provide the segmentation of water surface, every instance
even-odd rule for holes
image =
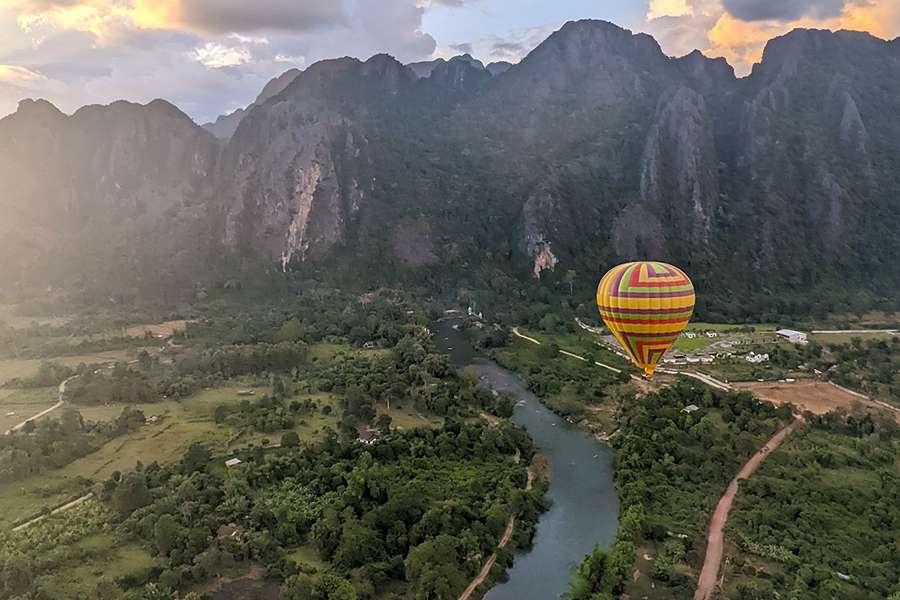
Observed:
[[[484,385],[496,390],[512,393],[517,402],[512,420],[527,429],[549,462],[550,484],[548,495],[554,505],[539,520],[532,548],[525,553],[517,555],[507,582],[496,586],[485,595],[486,600],[554,600],[567,590],[572,568],[599,543],[608,546],[617,531],[618,502],[612,478],[611,453],[607,447],[545,408],[517,375],[478,355],[460,332],[453,328],[454,321],[442,321],[434,325],[436,345],[449,356],[456,367],[467,367],[478,375]]]

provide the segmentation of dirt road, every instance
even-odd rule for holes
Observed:
[[[703,373],[698,372],[682,371],[660,367],[656,370],[660,373],[672,375],[682,375],[696,380],[709,386],[722,391],[731,391],[732,387],[728,384]],[[631,379],[644,392],[656,391],[656,387],[647,380],[639,376],[631,375]],[[513,327],[512,332],[515,336],[534,344],[541,345],[540,341],[532,337],[522,334],[517,327]],[[594,360],[595,365],[618,374],[622,370]],[[583,361],[588,361],[583,357],[565,350],[560,349],[559,352],[564,355]],[[587,327],[579,322],[584,328],[588,329]]]
[[[458,600],[468,600],[474,592],[477,587],[482,584],[490,572],[496,561],[497,556],[495,552],[487,559],[479,573],[470,583],[461,595],[459,596]],[[515,525],[515,516],[510,516],[508,520],[503,534],[498,544],[499,549],[505,548],[511,539]],[[525,490],[529,492],[532,488],[534,476],[534,471],[532,467],[529,467],[527,473],[527,481]]]
[[[77,374],[61,382],[58,388],[58,402],[49,408],[34,415],[28,418],[6,431],[4,435],[17,431],[25,426],[27,422],[36,420],[60,408],[64,403],[64,397],[66,386],[69,382],[77,377]]]
[[[543,344],[538,340],[520,333],[517,327],[513,327],[512,332],[515,336],[537,345]],[[600,367],[611,371],[618,374],[622,372],[621,370],[603,363],[595,361],[594,364]],[[586,362],[587,359],[578,355],[561,349],[559,352],[564,355]]]
[[[807,410],[815,414],[824,414],[839,408],[849,409],[855,405],[878,411],[890,411],[900,423],[900,409],[882,401],[873,399],[862,394],[830,382],[815,380],[800,379],[793,382],[750,382],[736,383],[734,387],[751,391],[759,398],[775,404],[791,403],[801,410]]]
[[[692,600],[710,600],[715,590],[724,546],[724,529],[730,509],[739,487],[739,480],[749,478],[766,458],[769,454],[777,449],[788,435],[795,430],[799,422],[795,421],[780,430],[755,454],[746,463],[731,482],[718,503],[710,522],[708,534],[708,539],[704,563],[700,575],[697,589]]]
[[[89,493],[50,511],[50,513],[39,516],[15,527],[11,531],[17,532],[45,519],[48,515],[54,515],[72,508],[88,500],[93,495],[91,491]]]

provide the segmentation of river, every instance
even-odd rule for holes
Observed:
[[[618,501],[612,477],[612,455],[607,447],[545,408],[517,375],[478,355],[461,332],[453,329],[454,321],[446,320],[434,324],[436,346],[451,357],[452,363],[459,368],[467,367],[478,375],[484,385],[496,390],[511,393],[517,401],[512,420],[527,429],[549,462],[550,482],[548,494],[553,506],[539,519],[532,549],[516,557],[507,582],[495,586],[485,596],[486,600],[554,600],[567,590],[573,567],[599,543],[608,547],[617,531]]]

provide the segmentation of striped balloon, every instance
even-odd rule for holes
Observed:
[[[689,322],[695,302],[694,288],[686,274],[676,267],[665,263],[652,261],[642,261],[622,264],[611,269],[600,281],[597,291],[597,304],[603,321],[633,361],[648,377],[652,376],[660,359],[670,348]]]

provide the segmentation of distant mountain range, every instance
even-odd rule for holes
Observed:
[[[798,30],[770,41],[750,76],[738,79],[724,59],[709,59],[696,51],[679,59],[665,56],[654,39],[598,20],[567,23],[517,64],[483,64],[469,56],[404,65],[386,55],[323,61],[272,80],[252,105],[201,127],[167,102],[86,107],[67,117],[45,101],[23,101],[17,113],[0,121],[0,176],[7,186],[0,198],[0,248],[5,250],[0,276],[16,285],[53,282],[142,288],[164,274],[170,284],[190,288],[221,256],[262,258],[285,270],[329,263],[389,280],[409,272],[437,272],[455,284],[489,285],[497,275],[555,280],[574,269],[586,283],[616,262],[644,256],[680,263],[706,292],[707,310],[724,316],[739,311],[789,310],[785,302],[818,311],[894,299],[900,286],[900,53],[900,41],[884,41],[861,32]]]

